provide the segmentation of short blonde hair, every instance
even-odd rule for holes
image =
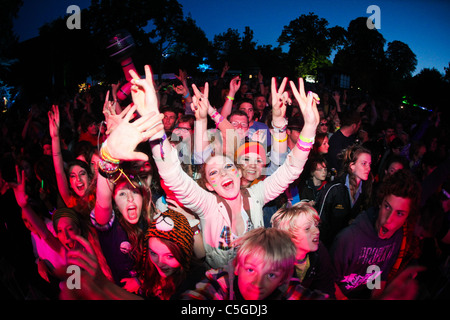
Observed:
[[[237,253],[233,263],[235,267],[239,264],[245,264],[245,259],[249,256],[256,256],[261,258],[276,269],[283,272],[286,281],[292,274],[296,257],[296,247],[288,233],[282,230],[271,228],[260,227],[252,230],[246,233],[241,237],[235,240],[234,245],[237,249]]]
[[[288,232],[294,239],[296,234],[295,230],[298,226],[296,224],[298,217],[303,216],[311,217],[314,221],[318,223],[320,222],[320,218],[316,210],[309,202],[302,201],[297,203],[291,207],[287,208],[282,208],[277,211],[273,215],[271,219],[271,223],[273,228],[279,229]]]

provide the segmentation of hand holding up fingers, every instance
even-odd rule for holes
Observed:
[[[305,122],[305,126],[314,127],[314,131],[315,131],[320,121],[320,117],[318,112],[317,105],[320,100],[319,96],[317,94],[310,91],[308,94],[305,94],[303,78],[299,78],[299,88],[297,89],[294,82],[290,80],[290,85],[292,89],[294,96],[298,102],[301,111]]]
[[[132,122],[131,121],[134,113],[137,107],[133,106],[128,111],[120,121],[120,122],[107,139],[107,148],[110,155],[114,158],[120,160],[126,160],[130,161],[137,160],[147,161],[149,156],[141,152],[136,152],[135,150],[138,144],[148,140],[158,133],[163,129],[162,121],[163,115],[159,113],[152,112],[147,114]]]

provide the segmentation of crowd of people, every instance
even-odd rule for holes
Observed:
[[[180,70],[176,81],[156,83],[149,66],[145,66],[145,76],[140,76],[132,69],[129,95],[124,100],[118,97],[119,85],[99,86],[69,99],[31,105],[28,115],[10,110],[2,115],[0,186],[1,193],[0,234],[5,247],[0,256],[0,293],[10,299],[137,299],[160,300],[441,299],[450,298],[450,218],[448,130],[441,122],[439,112],[400,108],[388,101],[371,99],[357,91],[324,87],[297,79],[277,78],[265,79],[261,73],[251,80],[228,74],[228,65],[218,77],[207,82],[189,77],[185,71]]]

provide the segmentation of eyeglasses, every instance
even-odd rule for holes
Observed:
[[[235,121],[230,123],[235,127],[239,127],[240,126],[242,128],[248,128],[248,123],[238,122]]]
[[[329,124],[327,123],[320,123],[321,126],[327,126]]]

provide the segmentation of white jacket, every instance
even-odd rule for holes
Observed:
[[[206,254],[206,262],[213,268],[218,268],[227,264],[230,260],[234,258],[234,250],[230,249],[226,250],[219,248],[226,244],[222,236],[223,232],[226,227],[231,228],[231,221],[226,206],[222,201],[218,201],[217,195],[200,187],[197,183],[182,170],[175,148],[171,152],[167,151],[164,155],[163,161],[160,156],[154,156],[160,175],[165,183],[176,196],[181,203],[198,215],[200,222]],[[263,219],[263,208],[264,204],[274,199],[284,191],[299,176],[302,171],[306,161],[295,159],[291,152],[287,157],[286,161],[271,175],[264,180],[248,188],[250,214],[251,222],[255,228],[264,226]]]

